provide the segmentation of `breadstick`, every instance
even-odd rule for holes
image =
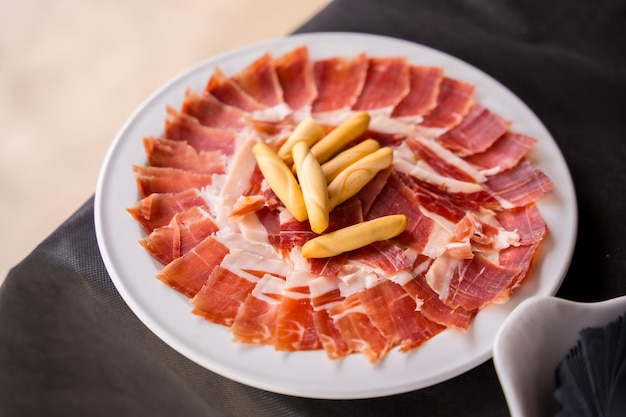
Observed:
[[[358,160],[341,171],[337,175],[328,186],[329,200],[329,208],[331,211],[337,206],[357,193],[380,171],[390,166],[393,161],[393,153],[392,149],[388,147],[384,147]]]
[[[345,150],[323,164],[321,167],[327,182],[331,182],[338,174],[341,171],[353,163],[367,155],[372,153],[380,148],[380,144],[373,139],[368,139],[352,147]]]
[[[334,154],[338,152],[346,145],[364,133],[369,125],[370,117],[368,113],[364,112],[356,112],[321,139],[311,147],[311,151],[319,161],[320,165],[330,159]]]
[[[302,141],[295,144],[292,149],[294,165],[296,170],[311,228],[312,231],[319,234],[326,230],[329,224],[329,207],[327,184],[318,161],[310,151],[309,146]]]
[[[273,191],[293,216],[299,221],[305,221],[307,218],[307,212],[305,207],[301,189],[296,179],[289,168],[284,162],[268,145],[263,142],[257,142],[252,149],[255,156],[259,167],[266,180]]]
[[[403,232],[406,228],[408,221],[405,215],[391,215],[378,218],[343,228],[317,237],[306,242],[302,248],[302,255],[306,258],[324,258],[334,256],[349,251],[354,250],[375,242],[392,238]]]
[[[292,148],[296,142],[303,141],[310,147],[326,133],[316,120],[309,116],[301,121],[292,132],[286,142],[285,141],[278,151],[278,155],[288,166],[293,162],[292,155]]]

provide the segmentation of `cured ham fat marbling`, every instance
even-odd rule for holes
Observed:
[[[533,162],[531,150],[538,139],[510,129],[515,120],[507,120],[477,100],[476,86],[447,75],[444,68],[427,66],[402,57],[370,56],[364,53],[313,60],[305,44],[277,56],[266,52],[237,73],[227,74],[217,66],[210,71],[203,91],[186,90],[180,108],[167,107],[162,136],[142,137],[147,164],[130,167],[136,175],[139,199],[127,210],[146,234],[139,242],[162,268],[155,276],[190,301],[190,312],[229,329],[235,342],[271,346],[278,351],[324,350],[329,358],[335,360],[359,353],[375,364],[393,350],[404,352],[417,348],[444,331],[465,331],[488,304],[505,302],[529,276],[548,229],[536,203],[555,186]],[[405,214],[408,225],[398,236],[328,258],[304,258],[300,248],[319,234],[312,231],[309,222],[296,220],[268,185],[251,150],[260,140],[276,152],[302,120],[310,116],[328,133],[356,112],[367,112],[371,120],[365,132],[346,146],[352,146],[370,138],[393,150],[392,166],[378,172],[368,184],[329,213],[329,226],[322,234],[387,215]]]

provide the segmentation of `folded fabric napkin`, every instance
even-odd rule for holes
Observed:
[[[626,313],[603,327],[589,327],[581,330],[577,344],[571,348],[567,355],[559,364],[555,372],[556,389],[554,394],[561,407],[557,417],[589,416],[609,417],[626,415]]]

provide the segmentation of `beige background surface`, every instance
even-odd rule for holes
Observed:
[[[283,36],[289,33],[328,4],[330,0],[175,0],[148,0],[106,1],[84,0],[0,0],[0,164],[0,283],[11,268],[20,261],[94,193],[99,170],[106,152],[118,130],[135,109],[156,89],[190,67],[218,53],[253,42]]]

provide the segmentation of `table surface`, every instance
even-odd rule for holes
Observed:
[[[234,382],[199,367],[163,343],[138,320],[123,301],[111,281],[102,262],[95,237],[92,197],[10,272],[0,291],[0,416],[75,415],[285,416],[349,415],[376,416],[384,414],[446,416],[508,416],[506,403],[491,360],[451,380],[416,391],[387,397],[358,400],[315,400],[274,394]],[[343,31],[373,33],[409,40],[449,53],[485,71],[517,94],[542,120],[563,152],[576,188],[579,219],[578,238],[571,265],[557,296],[578,301],[599,301],[626,294],[626,221],[625,140],[626,124],[626,4],[622,1],[581,1],[526,2],[474,0],[437,2],[402,0],[336,0],[302,26],[296,32]]]

